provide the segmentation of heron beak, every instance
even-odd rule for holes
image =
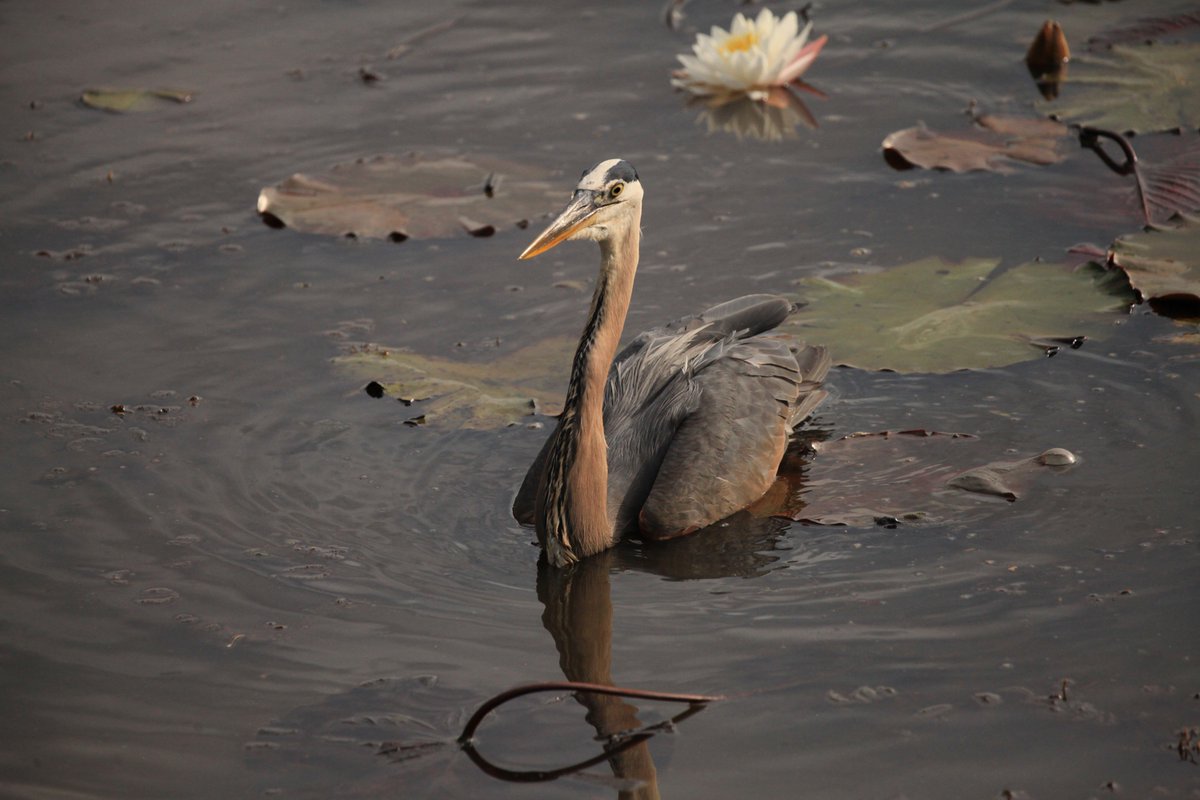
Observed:
[[[570,203],[559,215],[519,256],[519,260],[527,260],[552,248],[578,231],[592,224],[599,207],[595,201],[595,193],[587,190],[577,190]]]

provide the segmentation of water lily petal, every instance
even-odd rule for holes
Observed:
[[[798,26],[798,18],[796,12],[789,12],[774,27],[764,46],[771,66],[777,68],[781,68],[791,60],[787,51],[796,37]]]
[[[823,34],[819,39],[804,47],[792,63],[785,68],[779,75],[779,84],[789,83],[803,75],[815,60],[829,38]]]
[[[796,38],[799,46],[802,47],[807,41],[813,26],[811,19],[800,32]]]
[[[756,29],[764,36],[769,36],[775,25],[777,19],[769,9],[763,8],[760,12],[755,21]]]
[[[791,37],[785,46],[780,58],[780,70],[792,63],[804,48],[812,28],[812,23],[810,20],[799,34]]]
[[[749,19],[739,12],[735,16],[728,35],[731,36],[738,36],[756,31],[755,25]]]

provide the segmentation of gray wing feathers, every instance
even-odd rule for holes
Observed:
[[[770,295],[750,295],[721,304],[639,335],[615,358],[605,389],[605,430],[609,453],[609,503],[619,531],[638,526],[654,537],[677,535],[712,523],[756,501],[771,484],[791,432],[826,396],[820,386],[831,364],[824,347],[790,347],[785,339],[759,336],[782,323],[795,307],[786,299]],[[535,497],[556,427],[529,470],[513,505],[514,516],[523,523],[533,521]]]
[[[680,424],[659,467],[656,478],[640,513],[639,526],[649,537],[668,538],[689,533],[732,514],[761,497],[773,481],[791,432],[793,414],[803,377],[787,344],[776,339],[752,339],[739,342],[695,379],[701,390],[700,406]]]
[[[831,366],[831,355],[825,347],[808,345],[798,349],[795,353],[796,362],[802,379],[797,388],[798,392],[797,400],[792,410],[790,424],[793,429],[806,419],[829,395],[821,386]]]
[[[712,307],[698,314],[684,316],[660,327],[641,333],[614,358],[614,366],[618,365],[643,349],[647,343],[665,335],[674,336],[704,327],[713,340],[740,333],[739,339],[755,336],[775,328],[784,321],[795,307],[791,302],[781,297],[765,294],[743,296]]]
[[[789,300],[773,295],[759,294],[746,296],[725,302],[704,311],[698,317],[726,335],[743,332],[740,338],[748,338],[775,328],[789,316],[795,307]]]

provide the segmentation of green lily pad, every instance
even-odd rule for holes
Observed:
[[[562,186],[549,180],[549,173],[526,165],[494,159],[410,154],[398,157],[385,155],[334,166],[328,173],[316,177],[297,173],[275,186],[261,189],[256,210],[269,225],[318,234],[388,239],[399,242],[411,238],[436,238],[465,233],[487,237],[501,228],[524,225],[562,204]]]
[[[190,103],[195,95],[191,91],[172,89],[90,89],[82,93],[79,101],[92,108],[118,113],[148,110],[164,102],[181,103]]]
[[[1058,100],[1037,102],[1040,111],[1075,125],[1112,130],[1124,133],[1147,133],[1200,128],[1200,44],[1182,43],[1138,46],[1114,45],[1109,58],[1084,54],[1071,61],[1069,77],[1061,86]]]
[[[1046,352],[1043,341],[1077,337],[1102,338],[1136,299],[1122,274],[1089,263],[1074,271],[1061,265],[1034,262],[997,272],[999,260],[978,258],[952,263],[933,257],[885,270],[823,278],[806,278],[800,282],[800,296],[807,304],[783,326],[798,338],[827,344],[839,362],[869,369],[940,373],[962,369],[998,367],[1037,357]]]
[[[561,404],[572,353],[575,342],[566,336],[540,342],[486,362],[460,361],[374,347],[360,350],[334,359],[340,368],[382,384],[385,395],[403,401],[407,407],[398,409],[397,415],[412,423],[444,428],[491,429],[533,420],[533,414],[557,413]]]
[[[1178,228],[1157,227],[1143,233],[1131,234],[1118,238],[1109,251],[1109,265],[1124,272],[1133,288],[1157,311],[1168,316],[1200,317],[1200,217],[1179,214],[1174,220],[1179,223]]]

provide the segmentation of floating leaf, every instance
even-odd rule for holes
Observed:
[[[986,495],[1014,501],[1036,477],[1062,470],[1065,466],[1049,467],[1040,460],[1042,456],[979,465],[979,459],[987,457],[980,439],[971,435],[918,430],[853,434],[813,445],[815,451],[801,484],[800,504],[785,514],[791,518],[824,525],[892,526],[959,519],[979,508]]]
[[[1200,146],[1194,140],[1184,146],[1184,150],[1162,163],[1154,164],[1138,158],[1129,140],[1119,134],[1092,128],[1084,128],[1080,133],[1080,142],[1082,146],[1092,149],[1110,169],[1122,176],[1134,175],[1134,184],[1144,223],[1150,225],[1179,213],[1200,211]],[[1122,151],[1123,159],[1119,164],[1104,148],[1104,141],[1115,141]]]
[[[81,94],[80,101],[90,107],[116,113],[148,110],[163,102],[190,103],[195,95],[191,91],[171,89],[89,89]]]
[[[1066,126],[1046,120],[984,114],[976,119],[976,127],[972,130],[951,134],[941,134],[920,126],[891,133],[882,143],[885,160],[896,169],[907,169],[913,167],[948,170],[959,173],[977,170],[1011,172],[1015,161],[1040,165],[1056,163],[1064,158],[1058,150],[1059,142],[1068,132]]]
[[[528,166],[493,159],[456,156],[425,157],[413,153],[402,157],[380,156],[338,165],[322,176],[296,174],[276,186],[261,189],[256,209],[270,227],[291,227],[304,232],[403,241],[409,238],[448,237],[466,231],[475,236],[488,235],[496,230],[524,224],[561,204],[561,185],[544,180],[550,174]]]
[[[1200,317],[1200,216],[1179,216],[1177,228],[1160,228],[1121,237],[1112,245],[1109,255],[1109,265],[1123,271],[1132,286],[1155,310],[1168,316]]]
[[[869,369],[888,369],[903,372],[945,372],[967,368],[998,367],[1036,357],[1042,351],[1029,345],[1050,339],[1105,336],[1115,318],[1136,300],[1123,277],[1090,263],[1073,271],[1060,265],[1033,262],[997,272],[998,260],[975,258],[952,264],[935,257],[872,273],[858,273],[827,278],[804,278],[800,283],[800,295],[807,303],[786,325],[798,338],[829,344],[837,361]]]
[[[1147,223],[1153,224],[1157,220],[1179,213],[1200,211],[1200,147],[1194,143],[1190,148],[1159,164],[1140,161],[1137,168],[1138,190],[1146,210]]]
[[[1116,44],[1141,43],[1159,39],[1170,34],[1190,28],[1200,27],[1200,12],[1186,12],[1175,15],[1140,19],[1131,24],[1106,31],[1090,38],[1089,43],[1092,47],[1099,45],[1109,47]]]
[[[1061,87],[1062,96],[1052,101],[1039,101],[1036,106],[1043,112],[1075,125],[1113,130],[1123,133],[1146,133],[1200,128],[1200,45],[1186,43],[1148,46],[1114,45],[1109,58],[1085,55],[1072,60],[1070,77]]]
[[[340,357],[335,362],[363,377],[370,376],[386,394],[403,400],[408,409],[404,421],[407,425],[487,429],[531,420],[533,413],[556,411],[561,403],[574,342],[566,337],[549,339],[487,362],[459,361],[397,351],[371,348]]]

